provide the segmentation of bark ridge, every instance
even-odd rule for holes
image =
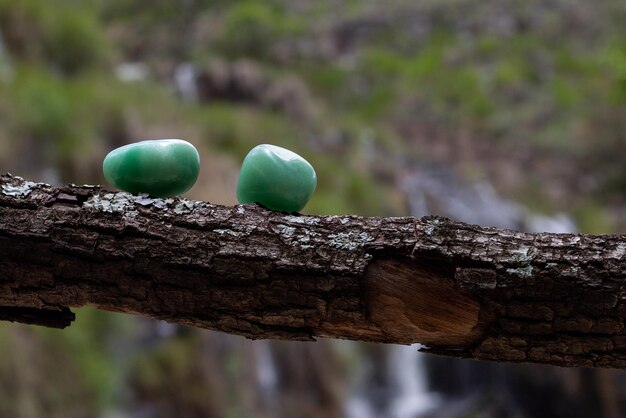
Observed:
[[[535,362],[559,365],[626,368],[625,296],[626,240],[624,236],[591,236],[572,234],[531,234],[464,224],[438,217],[413,218],[409,217],[385,218],[351,216],[307,216],[268,211],[256,205],[223,206],[177,198],[160,199],[108,191],[98,186],[69,186],[57,188],[6,174],[0,177],[0,319],[64,328],[74,319],[70,307],[90,306],[258,338],[305,340],[326,337],[401,344],[422,343],[426,352],[494,361]]]

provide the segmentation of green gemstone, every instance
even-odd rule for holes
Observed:
[[[110,152],[103,161],[103,172],[106,179],[110,184],[118,188],[131,193],[146,193],[155,197],[166,197],[182,194],[191,188],[199,175],[200,161],[199,154],[193,145],[185,141],[177,139],[164,139],[162,140],[146,140],[120,147]]]
[[[237,188],[237,199],[242,204],[255,202],[273,210],[289,212],[296,212],[304,208],[314,191],[317,183],[315,170],[304,158],[286,149],[274,145],[262,144],[252,149],[244,159],[240,172]]]

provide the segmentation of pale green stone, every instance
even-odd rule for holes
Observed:
[[[192,187],[198,177],[200,165],[199,154],[193,145],[180,139],[163,139],[161,140],[146,140],[120,147],[110,152],[103,161],[103,172],[106,179],[110,184],[122,190],[132,193],[146,193],[155,197],[165,197],[178,195],[184,193]]]
[[[315,190],[317,181],[315,170],[306,160],[297,154],[284,148],[272,145],[262,144],[252,149],[244,159],[240,172],[237,188],[237,198],[241,204],[257,202],[269,209],[288,212],[296,212],[304,208]]]

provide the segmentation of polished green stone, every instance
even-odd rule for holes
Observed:
[[[315,170],[305,159],[291,151],[274,145],[262,144],[252,149],[244,159],[240,172],[237,188],[237,199],[242,204],[255,202],[273,210],[289,212],[296,212],[304,208],[314,191],[317,183]]]
[[[161,140],[148,140],[130,144],[113,150],[105,158],[103,162],[103,172],[106,179],[110,184],[122,190],[132,193],[146,193],[155,197],[165,197],[178,195],[184,193],[192,187],[198,176],[200,165],[199,154],[193,145],[185,141],[177,139],[163,139]]]

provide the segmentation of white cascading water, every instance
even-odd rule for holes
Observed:
[[[270,341],[266,340],[257,340],[253,345],[256,369],[256,375],[258,386],[260,393],[260,397],[264,404],[263,406],[268,410],[273,410],[278,397],[277,393],[278,387],[278,376],[276,370],[276,365],[271,350]]]
[[[193,64],[189,63],[182,63],[176,67],[173,77],[173,85],[183,101],[188,102],[195,102],[198,100],[197,73]]]
[[[411,346],[395,345],[390,347],[388,357],[388,368],[391,383],[395,388],[396,397],[392,401],[389,406],[389,418],[415,418],[421,416],[426,412],[431,411],[438,405],[440,400],[437,394],[429,391],[427,385],[427,374],[423,362],[423,354],[419,352],[420,346],[418,343]]]
[[[417,217],[433,214],[446,216],[459,221],[487,226],[524,230],[530,232],[575,232],[575,225],[567,215],[539,216],[531,213],[521,206],[499,196],[491,184],[485,181],[464,185],[451,170],[444,168],[420,167],[406,175],[400,183],[400,188],[406,193],[410,215]],[[407,346],[392,345],[388,347],[387,360],[388,383],[393,388],[385,392],[389,398],[383,402],[379,399],[373,399],[364,387],[357,388],[354,394],[346,401],[346,418],[419,418],[423,416],[439,416],[437,409],[445,404],[441,396],[429,390],[427,383],[428,375],[424,363],[427,356],[419,352],[419,345]],[[462,416],[463,407],[457,409],[450,405],[446,407],[446,416]],[[387,406],[381,410],[378,405],[382,403]],[[463,401],[459,400],[458,405],[463,406]]]

